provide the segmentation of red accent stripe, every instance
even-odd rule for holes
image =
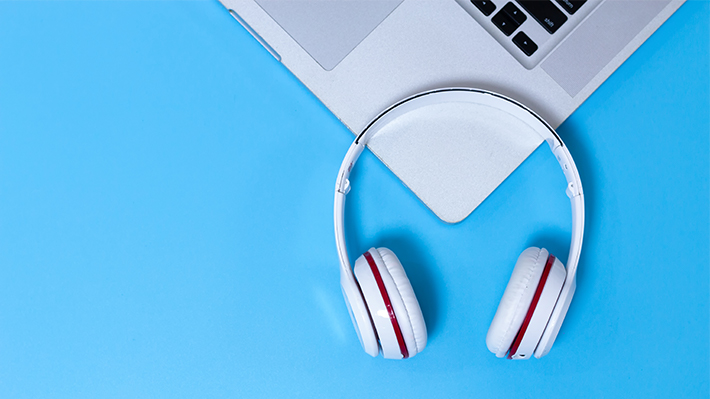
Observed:
[[[524,336],[535,310],[549,274],[555,259],[554,255],[549,255],[544,269],[530,306],[522,325],[511,347],[507,358],[510,359],[515,355]]]
[[[378,268],[369,251],[363,254],[369,265],[376,281],[389,315],[390,320],[393,326],[394,330],[400,349],[401,354],[405,359],[409,357],[409,355],[400,327],[393,309],[390,299]]]

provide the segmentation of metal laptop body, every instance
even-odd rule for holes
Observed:
[[[644,1],[622,0],[588,0],[572,14],[564,8],[581,2],[559,0],[531,3],[498,0],[478,2],[463,0],[219,0],[262,45],[300,80],[354,133],[362,131],[370,120],[393,104],[416,93],[444,87],[473,87],[497,92],[525,103],[554,127],[558,126],[682,4],[685,0]],[[411,141],[402,136],[377,135],[369,144],[371,150],[442,220],[452,223],[464,220],[543,140],[539,137],[522,137],[517,131],[491,135],[466,126],[453,129],[432,129],[431,134]],[[543,6],[558,15],[549,5],[557,7],[566,19],[562,24],[539,14],[535,7]],[[499,26],[518,17],[516,13],[501,14],[517,8],[524,20],[508,34]],[[532,55],[524,54],[531,49],[520,37],[533,41],[536,48]],[[492,5],[495,9],[486,15],[485,10]]]

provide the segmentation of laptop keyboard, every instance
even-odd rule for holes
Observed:
[[[531,69],[535,66],[552,50],[595,8],[600,4],[602,0],[488,0],[484,1],[468,0],[456,0],[462,7],[527,69]]]
[[[567,16],[549,0],[545,0],[541,1],[517,1],[541,26],[551,34],[555,33],[567,20]],[[513,3],[507,4],[513,6]]]

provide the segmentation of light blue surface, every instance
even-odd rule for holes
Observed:
[[[587,228],[575,299],[554,349],[545,359],[522,362],[497,360],[485,347],[485,335],[518,254],[529,245],[544,245],[566,260],[570,215],[561,172],[547,149],[538,149],[470,218],[453,227],[440,222],[368,152],[356,169],[347,209],[352,256],[374,245],[390,247],[400,256],[418,294],[430,334],[427,350],[406,362],[370,358],[360,349],[340,293],[332,220],[334,177],[352,136],[311,94],[242,29],[216,1],[198,2],[0,2],[0,398],[353,397],[548,397],[552,398],[707,397],[709,390],[710,139],[709,2],[689,1],[558,129],[577,161],[587,197]]]

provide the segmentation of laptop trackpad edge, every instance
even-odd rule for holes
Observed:
[[[324,70],[329,71],[333,69],[395,9],[404,0],[302,0],[296,1],[274,0],[255,0],[257,4],[313,58]]]

